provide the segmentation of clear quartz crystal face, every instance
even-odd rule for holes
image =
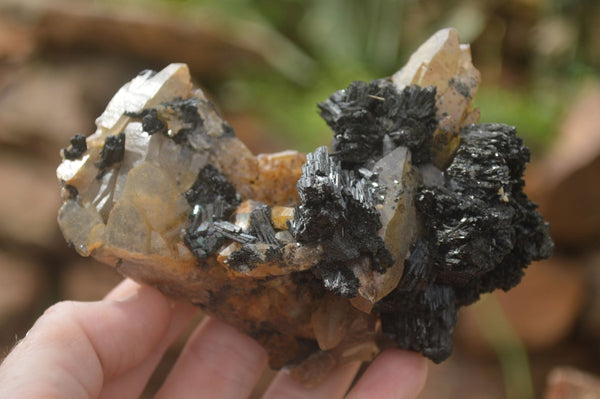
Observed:
[[[287,368],[293,377],[307,385],[315,385],[335,364],[373,359],[382,342],[417,351],[438,362],[449,356],[452,347],[451,334],[459,308],[477,300],[480,294],[497,288],[508,289],[518,283],[526,266],[533,260],[551,256],[552,246],[547,225],[522,191],[522,176],[529,154],[512,127],[499,124],[476,124],[479,113],[470,107],[481,76],[472,64],[468,45],[461,44],[454,28],[437,32],[412,55],[407,64],[389,79],[354,83],[319,104],[322,116],[334,133],[330,150],[323,146],[306,155],[291,151],[254,156],[235,136],[232,128],[220,117],[200,89],[193,88],[186,64],[171,64],[160,72],[144,71],[120,89],[96,122],[97,130],[87,138],[77,134],[62,153],[63,159],[57,170],[64,201],[57,220],[67,242],[82,256],[93,256],[135,280],[155,286],[170,297],[192,303],[252,336],[268,350],[272,368]]]

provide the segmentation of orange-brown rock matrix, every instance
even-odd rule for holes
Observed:
[[[255,156],[235,136],[233,130],[217,113],[200,89],[192,87],[187,66],[175,63],[158,72],[144,71],[120,89],[97,120],[97,130],[88,137],[75,134],[57,171],[64,201],[57,218],[66,240],[83,256],[93,256],[135,280],[152,285],[173,298],[194,303],[212,315],[226,321],[258,340],[268,350],[272,368],[288,368],[294,377],[308,384],[316,383],[334,364],[374,358],[383,342],[418,351],[438,362],[451,354],[451,334],[459,307],[477,300],[481,293],[516,285],[531,260],[549,257],[553,249],[547,226],[522,191],[522,176],[529,154],[512,127],[499,124],[476,124],[479,112],[470,107],[481,76],[473,66],[468,45],[460,45],[456,30],[446,29],[435,34],[415,52],[406,65],[392,77],[367,83],[357,81],[319,104],[322,117],[334,132],[330,150],[323,146],[306,155],[291,151]]]

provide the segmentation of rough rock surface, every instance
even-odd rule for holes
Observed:
[[[548,257],[553,252],[547,226],[522,191],[522,176],[529,154],[512,127],[498,124],[475,125],[478,113],[470,108],[479,80],[479,72],[471,64],[468,46],[460,45],[455,30],[440,30],[413,55],[407,65],[390,79],[354,83],[319,104],[322,116],[335,133],[330,152],[324,146],[305,156],[292,151],[255,157],[218,115],[200,90],[192,88],[187,66],[173,63],[160,72],[144,71],[122,88],[96,122],[98,130],[84,141],[77,135],[62,153],[64,159],[57,172],[63,188],[63,203],[57,219],[66,239],[81,255],[94,257],[114,266],[122,274],[152,285],[171,297],[192,302],[257,339],[268,350],[272,368],[288,367],[295,378],[312,385],[337,363],[370,359],[377,354],[379,337],[384,333],[400,347],[419,351],[437,362],[448,357],[452,349],[451,335],[458,309],[495,288],[508,289],[517,284],[530,260]]]

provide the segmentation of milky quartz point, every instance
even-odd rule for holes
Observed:
[[[470,45],[460,43],[457,30],[453,28],[447,28],[437,32],[417,49],[411,56],[406,65],[392,76],[392,82],[400,90],[410,85],[429,86],[436,87],[437,116],[439,121],[439,128],[435,131],[437,145],[433,146],[432,150],[435,154],[432,161],[440,168],[447,167],[450,159],[459,144],[459,128],[479,121],[479,109],[472,109],[472,103],[481,80],[481,74],[472,64]]]
[[[383,199],[378,209],[382,226],[378,233],[395,260],[393,265],[383,273],[373,270],[367,259],[362,259],[353,265],[353,270],[359,281],[358,295],[350,300],[355,307],[369,313],[374,304],[390,293],[398,284],[403,274],[404,268],[404,262],[409,252],[410,246],[414,243],[418,230],[418,222],[413,199],[420,181],[418,173],[413,167],[411,161],[411,154],[407,147],[400,146],[378,161],[373,168],[373,172],[377,173],[377,186],[382,187],[380,195]]]
[[[450,118],[456,126],[477,121],[478,117],[470,108],[481,79],[480,73],[472,64],[470,45],[460,43],[457,30],[453,28],[447,28],[437,32],[417,49],[411,56],[407,64],[392,76],[393,83],[399,89],[415,84],[424,87],[434,85],[437,89],[436,101],[438,106],[438,118],[441,120],[446,117]]]
[[[62,187],[63,202],[57,220],[67,242],[81,255],[97,258],[134,280],[154,286],[169,297],[194,304],[256,339],[268,351],[270,367],[287,369],[294,378],[309,386],[318,383],[336,364],[371,360],[390,339],[402,348],[416,350],[438,362],[451,354],[451,333],[459,308],[496,287],[509,288],[519,281],[523,269],[531,260],[549,256],[551,248],[546,226],[521,191],[520,177],[529,154],[509,126],[500,125],[470,125],[479,115],[470,108],[479,80],[479,72],[472,66],[468,47],[459,43],[456,30],[446,28],[429,39],[393,77],[366,83],[356,82],[320,103],[321,114],[335,133],[330,151],[324,146],[307,155],[292,151],[255,155],[250,152],[199,89],[193,88],[186,64],[171,64],[159,72],[143,71],[118,91],[96,122],[97,130],[87,138],[77,134],[63,152],[57,175]],[[480,238],[476,226],[487,229]],[[499,227],[498,240],[491,229]],[[483,172],[489,164],[493,175]]]

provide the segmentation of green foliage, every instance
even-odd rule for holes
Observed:
[[[317,103],[323,101],[334,92],[347,86],[354,80],[363,80],[368,81],[377,77],[368,71],[357,69],[350,65],[346,65],[334,73],[328,73],[324,70],[319,69],[314,75],[309,86],[300,86],[280,75],[268,73],[251,68],[239,73],[234,82],[224,86],[224,90],[218,93],[221,98],[221,103],[226,104],[229,110],[238,111],[249,111],[259,115],[268,126],[270,131],[277,132],[278,135],[284,134],[290,145],[299,150],[307,152],[313,150],[316,146],[329,144],[331,133],[329,129],[318,113]]]
[[[507,318],[497,298],[493,295],[487,293],[479,301],[471,306],[477,317],[476,320],[483,337],[490,345],[498,357],[503,376],[505,388],[505,398],[510,399],[531,399],[535,397],[529,360],[526,348],[519,336]]]
[[[522,90],[508,89],[504,87],[484,85],[479,90],[476,97],[475,106],[479,107],[481,112],[481,122],[495,122],[504,123],[516,126],[520,136],[524,138],[526,144],[532,148],[535,154],[541,152],[548,146],[554,136],[565,107],[565,93],[556,89],[548,88],[544,91],[534,90]]]
[[[450,3],[438,1],[421,2],[396,0],[155,0],[143,3],[145,7],[166,7],[171,13],[198,23],[208,23],[225,38],[257,53],[267,63],[262,65],[243,63],[233,69],[233,74],[227,81],[211,85],[218,97],[218,102],[227,110],[250,111],[260,116],[268,128],[305,152],[329,141],[330,134],[316,112],[316,103],[324,100],[330,93],[345,87],[353,80],[368,80],[389,75],[399,68],[422,41],[439,28],[450,24],[458,28],[464,40],[474,42],[474,61],[476,65],[498,70],[494,77],[487,73],[475,103],[481,108],[482,120],[514,124],[538,154],[552,138],[577,80],[582,76],[590,75],[594,69],[590,64],[596,56],[585,33],[594,25],[580,26],[570,23],[590,8],[600,7],[584,1],[567,2],[556,0],[552,7],[530,6],[525,14],[513,13],[508,5],[494,2],[484,3],[458,0]],[[493,37],[499,29],[520,23],[529,23],[533,14],[538,21],[531,29],[531,38],[523,38],[530,50],[526,58],[506,58],[512,55],[524,57]],[[508,86],[503,83],[504,67],[517,84]],[[487,43],[492,43],[497,52],[485,50]],[[139,0],[128,0],[139,5]]]

